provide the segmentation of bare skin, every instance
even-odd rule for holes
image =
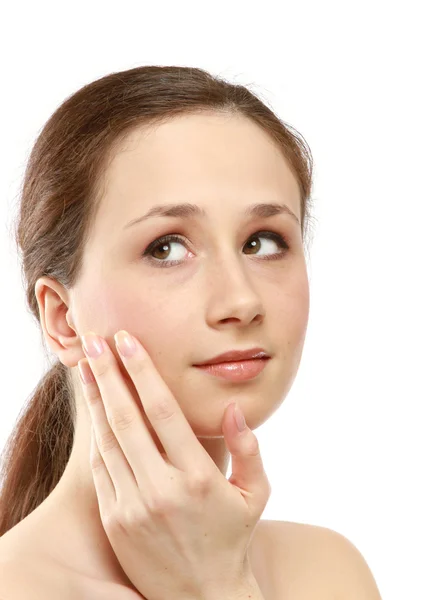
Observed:
[[[131,590],[131,585],[118,562],[101,523],[96,494],[89,463],[90,417],[82,395],[77,363],[84,356],[80,336],[90,330],[105,338],[125,373],[112,336],[122,328],[138,337],[181,407],[195,433],[221,472],[227,474],[229,456],[222,435],[221,420],[228,403],[238,400],[250,428],[254,430],[270,418],[284,400],[296,376],[301,359],[309,316],[309,284],[300,228],[301,211],[299,187],[283,156],[259,127],[241,116],[195,115],[177,118],[152,130],[146,127],[131,135],[108,168],[104,195],[86,248],[83,271],[75,286],[69,290],[51,278],[42,277],[35,286],[46,344],[72,372],[77,412],[73,449],[66,469],[56,488],[36,510],[1,539],[0,545],[28,538],[38,544],[38,553],[79,576]],[[256,379],[227,387],[191,365],[228,350],[261,346],[274,355],[262,374]],[[193,203],[207,211],[207,216],[187,220],[180,217],[155,217],[126,228],[126,224],[146,213],[155,204]],[[298,219],[285,213],[269,217],[246,218],[243,213],[248,206],[260,202],[286,204]],[[149,244],[167,234],[177,234],[182,240],[159,243],[150,256],[141,256]],[[269,231],[285,236],[290,246],[283,257],[277,255],[285,251],[279,242],[261,235]],[[145,423],[159,450],[165,452],[149,423]],[[160,267],[168,260],[179,261],[175,266]],[[126,380],[141,408],[133,383]],[[254,565],[260,558],[254,550]],[[265,536],[256,536],[262,544]]]

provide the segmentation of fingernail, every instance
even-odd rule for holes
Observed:
[[[117,347],[118,351],[125,357],[129,357],[133,356],[136,350],[136,345],[132,337],[129,333],[123,330],[115,334],[114,337]]]
[[[84,351],[88,356],[92,358],[96,358],[101,355],[104,350],[104,347],[99,337],[92,333],[88,333],[81,336],[82,343]]]
[[[246,427],[246,424],[244,416],[242,412],[237,403],[235,405],[235,417],[237,425],[239,431],[243,431]]]

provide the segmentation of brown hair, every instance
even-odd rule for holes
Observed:
[[[15,240],[22,257],[22,277],[25,283],[26,299],[31,313],[40,324],[39,309],[34,287],[40,277],[51,276],[68,289],[75,284],[82,267],[84,245],[93,223],[99,201],[106,168],[123,140],[138,126],[146,124],[161,124],[179,115],[204,112],[246,116],[266,131],[284,155],[300,187],[302,237],[305,242],[305,231],[311,217],[309,204],[312,182],[313,162],[309,146],[298,132],[280,119],[255,95],[245,86],[230,83],[199,68],[149,65],[109,74],[86,85],[65,100],[48,120],[38,136],[29,156],[21,191]],[[53,490],[66,467],[73,445],[76,411],[70,369],[57,360],[34,389],[21,412],[2,452],[0,474],[0,536],[17,524],[36,508]],[[41,328],[42,343],[45,349],[44,335]]]

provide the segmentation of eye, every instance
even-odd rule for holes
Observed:
[[[276,260],[284,257],[290,247],[285,237],[274,232],[268,231],[262,231],[251,236],[244,247],[252,252],[245,253],[255,255],[265,260]],[[180,259],[170,259],[164,260],[165,255],[170,255],[170,248],[175,244],[180,244],[184,246],[184,242],[182,238],[174,234],[170,234],[162,237],[155,241],[147,247],[143,254],[149,262],[153,262],[157,266],[164,267],[173,266],[180,263],[185,255],[185,252]],[[279,249],[278,253],[264,254],[263,256],[255,252],[255,249],[259,251],[264,247],[268,246],[268,242],[272,242],[276,244]],[[259,239],[267,240],[263,243],[259,242]]]

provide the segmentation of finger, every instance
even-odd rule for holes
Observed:
[[[124,484],[123,480],[124,474],[117,450],[120,449],[132,471],[139,490],[151,486],[158,486],[167,475],[166,464],[151,436],[143,417],[142,412],[125,382],[116,357],[105,340],[91,331],[82,336],[83,346],[89,357],[88,361],[97,384],[97,392],[100,397],[107,423],[102,422],[100,431],[97,430],[97,441],[102,440],[100,449],[115,486],[122,488]],[[90,344],[98,338],[101,346],[101,352],[94,357],[90,351]],[[114,454],[117,458],[111,466],[108,462],[108,455],[111,459]]]
[[[185,472],[189,473],[197,469],[212,469],[214,464],[194,433],[179,404],[154,365],[149,355],[137,338],[123,330],[115,334],[114,338],[117,343],[117,349],[124,365],[134,383],[147,417],[158,436],[173,466]],[[125,335],[133,339],[135,346],[132,354],[124,354],[124,339]]]
[[[89,374],[88,383],[81,377],[84,395],[91,419],[91,438],[90,461],[93,476],[102,514],[109,514],[109,510],[117,500],[133,496],[134,488],[137,484],[134,475],[111,427],[101,398],[101,393],[87,359],[81,359],[78,364],[81,373]]]
[[[229,422],[236,422],[235,413],[235,403],[231,403],[225,413],[222,427],[227,448],[231,456],[232,462],[232,473],[228,481],[240,489],[249,506],[254,508],[258,512],[262,512],[269,498],[271,491],[271,487],[264,466],[258,439],[244,421],[245,428],[241,430],[229,426]],[[238,406],[239,415],[243,414]],[[230,410],[230,417],[225,415]]]
[[[112,508],[117,500],[115,488],[106,466],[100,453],[96,440],[94,428],[93,424],[91,424],[91,436],[90,457],[90,461],[95,489],[96,489],[100,513],[103,519],[103,515],[111,514]]]

